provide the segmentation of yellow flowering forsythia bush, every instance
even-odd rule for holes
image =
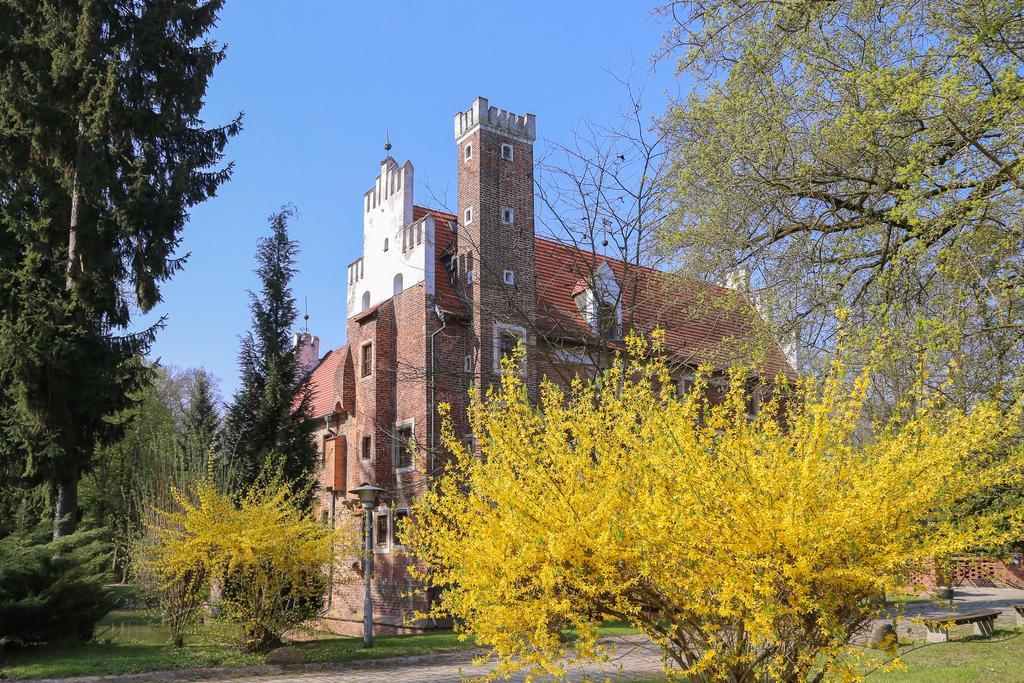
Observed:
[[[252,489],[239,504],[209,483],[201,483],[189,498],[176,491],[180,512],[164,514],[165,522],[151,528],[156,539],[149,552],[149,566],[163,586],[171,591],[193,576],[204,576],[222,586],[222,599],[226,616],[243,624],[243,647],[247,651],[261,651],[277,645],[285,631],[322,613],[330,567],[339,538],[337,532],[315,520],[291,500],[290,488],[282,483]]]
[[[605,619],[625,619],[666,648],[671,674],[697,681],[808,681],[831,675],[852,680],[858,676],[852,639],[879,610],[872,599],[882,591],[904,585],[908,570],[933,558],[975,547],[1008,526],[1021,528],[1020,512],[997,511],[962,522],[954,513],[959,503],[984,485],[1021,477],[1021,455],[996,460],[994,449],[1015,435],[1021,407],[1008,415],[985,403],[967,413],[944,408],[936,397],[919,396],[920,404],[863,443],[855,434],[868,385],[868,373],[852,378],[838,364],[822,383],[799,386],[788,401],[770,400],[756,419],[746,417],[742,376],[736,373],[724,404],[707,405],[702,378],[685,398],[677,398],[663,361],[639,360],[660,352],[637,337],[627,341],[631,357],[588,384],[578,380],[567,394],[551,383],[542,385],[539,406],[530,405],[523,382],[511,371],[469,411],[480,453],[468,452],[446,419],[443,443],[455,454],[446,476],[421,501],[407,535],[424,565],[421,579],[444,590],[432,616],[450,616],[499,660],[495,678],[522,667],[534,673],[560,673],[559,658],[592,659],[607,655],[596,639],[596,628]],[[575,629],[577,641],[567,650],[562,629]]]
[[[197,563],[190,566],[179,566],[169,571],[165,564],[168,547],[164,543],[167,533],[168,520],[166,515],[153,513],[142,536],[135,541],[132,548],[132,560],[133,578],[148,597],[155,600],[159,606],[162,621],[168,628],[171,646],[178,648],[183,646],[186,632],[196,621],[203,603],[209,592],[209,577],[206,563]]]

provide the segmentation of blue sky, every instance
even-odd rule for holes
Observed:
[[[245,130],[229,144],[228,155],[237,164],[234,176],[214,200],[194,209],[183,236],[182,252],[192,253],[186,268],[163,287],[164,301],[147,320],[163,313],[168,320],[151,353],[167,366],[205,368],[219,378],[226,399],[236,389],[238,337],[249,327],[248,290],[257,288],[253,258],[257,238],[267,233],[266,217],[285,203],[293,203],[300,213],[289,229],[303,247],[293,291],[301,304],[308,298],[310,331],[321,337],[321,353],[345,343],[345,266],[361,252],[361,198],[378,173],[385,133],[389,130],[397,160],[411,159],[416,169],[416,203],[432,205],[431,194],[455,204],[455,160],[451,116],[481,94],[493,105],[519,113],[536,113],[539,138],[567,142],[584,116],[599,122],[612,119],[625,102],[625,91],[607,72],[625,75],[632,69],[646,84],[645,105],[654,115],[664,108],[665,92],[676,89],[671,64],[662,64],[652,75],[647,72],[665,26],[650,16],[650,3],[616,0],[584,2],[361,2],[228,0],[214,36],[228,44],[228,55],[211,80],[204,117],[210,125],[227,122],[237,111],[245,111]]]

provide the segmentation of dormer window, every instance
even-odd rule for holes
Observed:
[[[595,333],[605,340],[617,340],[621,338],[621,318],[620,291],[612,269],[604,262],[596,269],[592,282],[580,281],[573,293],[579,311]]]
[[[745,386],[744,399],[746,413],[749,418],[756,418],[760,411],[761,405],[761,394],[760,387],[754,382],[750,382]]]
[[[514,157],[514,153],[512,145],[508,144],[501,144],[501,160],[512,161]]]
[[[596,297],[596,309],[594,323],[597,331],[603,339],[610,340],[616,340],[620,338],[618,320],[618,310],[614,303],[607,301],[601,297]]]

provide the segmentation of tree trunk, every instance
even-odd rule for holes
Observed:
[[[78,123],[78,134],[75,164],[71,171],[71,201],[68,231],[68,249],[66,269],[66,291],[73,292],[77,285],[77,277],[81,269],[81,258],[78,243],[78,237],[81,209],[81,197],[79,173],[84,161],[85,144],[83,139],[85,130],[84,121],[80,119]],[[55,483],[53,539],[72,534],[77,527],[78,507],[78,481],[77,470],[58,477]],[[72,454],[65,445],[65,459],[69,459]]]
[[[71,172],[71,199],[68,240],[68,252],[66,270],[66,291],[72,291],[75,285],[75,279],[81,268],[80,256],[78,246],[78,229],[80,217],[81,194],[80,190],[79,173],[84,161],[85,144],[83,139],[85,130],[84,121],[78,120],[78,135],[75,164]]]
[[[53,540],[74,533],[77,526],[78,516],[78,481],[77,472],[59,477],[56,482],[53,503],[54,513]]]

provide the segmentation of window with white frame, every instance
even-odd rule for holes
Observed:
[[[464,224],[468,225],[472,223],[473,212],[472,211],[472,207],[467,207],[464,211]]]
[[[391,528],[391,544],[392,548],[406,548],[405,537],[410,511],[405,508],[397,508],[392,511]]]
[[[471,144],[466,144],[464,147],[464,161],[467,162],[471,160],[473,155],[473,149]]]
[[[503,280],[506,285],[515,285],[515,275],[514,271],[510,270],[503,270]]]
[[[374,534],[373,545],[375,552],[388,552],[390,549],[390,528],[389,511],[385,508],[374,512]]]
[[[414,441],[414,420],[410,419],[395,423],[395,435],[393,447],[393,458],[395,471],[408,471],[414,469],[415,463],[416,447]]]
[[[500,152],[502,160],[511,161],[514,159],[514,150],[512,144],[503,143],[501,146],[501,150]]]
[[[501,212],[501,219],[502,223],[506,225],[510,225],[514,224],[514,209],[507,207],[502,207]]]
[[[497,323],[495,326],[493,357],[494,357],[494,373],[501,373],[501,362],[504,358],[512,356],[520,343],[525,344],[527,336],[526,330],[519,326]],[[525,356],[522,361],[525,365]]]
[[[473,358],[473,354],[467,354],[464,358],[464,362],[463,369],[465,373],[473,372],[474,367]]]

